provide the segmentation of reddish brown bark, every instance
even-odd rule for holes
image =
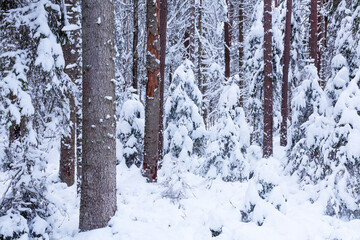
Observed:
[[[271,0],[264,0],[264,100],[263,106],[264,110],[264,122],[263,145],[263,157],[267,158],[273,155],[273,98],[272,75],[272,29]]]
[[[309,19],[310,23],[310,37],[309,41],[310,53],[310,58],[312,58],[315,66],[317,65],[317,55],[318,49],[317,40],[317,31],[318,17],[317,4],[317,0],[311,0],[310,13]]]
[[[133,36],[133,46],[132,51],[133,55],[132,72],[132,78],[133,76],[132,82],[132,86],[136,91],[138,87],[138,49],[137,51],[138,45],[138,35],[139,31],[138,18],[138,0],[133,0],[133,11],[134,9],[133,16],[133,23],[134,27]]]
[[[244,50],[244,21],[243,4],[243,0],[240,0],[239,7],[239,16],[238,14],[239,22],[239,26],[238,24],[239,30],[239,50],[238,48],[239,54],[239,75],[240,79],[239,86],[241,91],[244,89],[243,74],[244,69],[243,68],[244,62],[243,64]],[[240,107],[243,107],[244,103],[244,101],[243,94],[241,94],[239,103]]]
[[[161,89],[159,89],[160,79],[160,0],[154,1],[147,1],[146,16],[147,40],[147,77],[148,79],[146,89],[145,121],[144,153],[143,172],[143,176],[145,176],[149,182],[153,182],[157,181],[157,173],[159,154],[159,142],[160,104]]]
[[[288,109],[288,77],[289,73],[290,53],[290,48],[291,26],[292,4],[292,0],[287,0],[287,4],[286,23],[285,27],[284,48],[284,57],[283,74],[282,93],[281,112],[282,118],[280,138],[280,145],[282,146],[286,146],[287,144],[287,131]]]
[[[186,58],[193,62],[195,61],[195,0],[191,0],[190,3],[190,17],[189,24],[185,33],[184,40],[185,38],[184,44],[186,51]]]
[[[231,38],[231,32],[230,34],[231,29],[230,20],[230,16],[229,12],[231,11],[231,4],[229,4],[228,0],[226,0],[226,3],[228,6],[227,20],[224,24],[224,31],[225,49],[225,78],[227,78],[227,80],[230,76],[230,56]]]

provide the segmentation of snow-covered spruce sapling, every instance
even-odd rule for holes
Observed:
[[[212,177],[221,176],[224,181],[241,181],[247,179],[249,174],[249,164],[245,157],[246,150],[249,145],[250,139],[250,134],[243,109],[238,106],[241,93],[239,87],[230,79],[228,83],[222,88],[222,91],[217,108],[217,116],[214,125],[210,129],[210,144],[208,145],[206,159],[203,169],[204,173]]]
[[[0,36],[6,47],[2,49],[7,53],[1,55],[0,62],[6,61],[4,75],[0,75],[1,121],[10,129],[6,144],[6,155],[2,155],[0,162],[5,173],[8,178],[8,187],[0,201],[0,238],[41,238],[48,239],[51,226],[45,219],[51,214],[52,208],[46,196],[47,191],[46,184],[46,160],[44,152],[44,138],[50,121],[59,123],[58,119],[66,115],[67,109],[63,104],[64,89],[68,87],[62,71],[64,64],[61,47],[58,39],[61,26],[59,22],[61,15],[59,6],[47,0],[43,0],[32,3],[23,2],[5,16],[0,26],[2,32],[8,32]],[[13,220],[17,223],[18,228],[6,228]]]
[[[263,17],[263,1],[258,1],[254,8],[253,23],[245,40],[245,81],[248,85],[246,103],[245,103],[249,125],[252,127],[250,143],[262,146],[263,130],[263,96],[264,74],[264,53],[263,46],[264,30],[262,21]]]
[[[123,155],[126,165],[130,168],[133,164],[140,168],[142,161],[143,152],[144,124],[144,106],[139,100],[137,95],[133,95],[132,98],[124,102],[120,114],[120,121],[118,125],[119,132],[119,136],[120,140],[123,145]]]
[[[324,165],[323,152],[323,146],[328,134],[329,128],[331,128],[331,122],[325,115],[325,111],[328,105],[325,93],[318,84],[317,68],[313,65],[309,65],[305,67],[302,77],[304,79],[301,85],[296,90],[292,102],[292,125],[290,129],[289,139],[288,162],[286,169],[290,174],[296,173],[301,181],[316,183],[319,179],[323,179],[327,171]]]
[[[254,222],[261,226],[266,218],[271,215],[276,214],[280,211],[281,213],[286,214],[287,209],[286,204],[287,201],[286,192],[282,186],[281,182],[282,168],[280,162],[273,158],[269,158],[267,159],[263,158],[252,163],[253,167],[253,175],[249,181],[249,184],[246,192],[244,204],[241,210],[242,220],[244,222]]]
[[[360,79],[360,71],[359,69],[354,79],[350,82],[346,88],[340,95],[334,107],[334,117],[335,125],[326,143],[325,158],[325,163],[329,170],[326,179],[327,185],[332,191],[332,196],[329,196],[329,200],[326,213],[330,215],[336,215],[347,218],[360,218],[360,153],[358,145],[360,140],[360,91],[359,87]]]
[[[195,77],[192,69],[193,65],[188,59],[183,64],[178,67],[174,74],[174,78],[169,88],[169,93],[165,105],[165,120],[164,143],[164,152],[165,154],[162,166],[161,173],[170,188],[163,194],[172,198],[180,198],[186,196],[186,184],[183,172],[194,171],[196,167],[194,163],[194,158],[202,156],[205,151],[205,143],[207,135],[202,117],[199,112],[202,96],[195,82]]]

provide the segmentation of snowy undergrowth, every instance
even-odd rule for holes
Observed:
[[[63,184],[57,182],[58,164],[58,151],[55,147],[49,154],[49,174],[48,182],[53,184],[49,187],[48,197],[58,207],[58,211],[48,220],[54,224],[51,239],[75,239],[79,240],[118,239],[137,240],[158,239],[165,240],[190,239],[199,240],[212,239],[213,235],[217,235],[215,239],[230,240],[272,239],[281,240],[297,239],[301,240],[308,239],[358,239],[360,235],[360,220],[344,221],[323,214],[326,203],[314,189],[299,190],[296,177],[283,176],[281,172],[282,165],[286,160],[285,150],[279,146],[276,138],[274,157],[268,160],[260,159],[259,148],[251,147],[247,156],[253,163],[251,167],[255,171],[253,177],[247,182],[224,182],[221,177],[211,180],[189,173],[183,173],[191,193],[185,198],[175,202],[162,196],[167,187],[159,183],[147,183],[135,165],[128,169],[123,160],[118,167],[117,181],[118,197],[118,211],[110,222],[108,227],[83,233],[78,233],[78,222],[79,200],[76,195],[76,186],[68,188]],[[263,199],[256,197],[259,216],[264,217],[261,227],[255,220],[243,222],[241,212],[249,199],[254,200],[249,192],[256,183],[257,176],[265,167],[273,169],[266,177],[274,183],[278,184],[279,191],[274,195],[276,200],[284,196],[287,200],[282,202],[283,206],[278,211],[276,204],[272,204],[271,197]]]

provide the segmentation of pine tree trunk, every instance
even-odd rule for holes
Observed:
[[[160,99],[161,95],[159,86],[160,80],[160,36],[160,0],[154,1],[147,1],[146,17],[147,39],[147,57],[146,61],[147,73],[146,99],[145,112],[145,126],[144,149],[143,175],[146,177],[149,182],[153,182],[157,181],[157,172],[159,156],[159,137],[160,109]]]
[[[133,36],[133,47],[132,51],[133,55],[132,72],[133,73],[132,75],[133,79],[132,82],[132,86],[136,91],[138,88],[138,60],[139,62],[138,55],[138,49],[137,51],[138,45],[138,36],[139,32],[138,17],[138,0],[133,0],[133,23],[134,27]]]
[[[60,161],[60,171],[59,175],[62,182],[64,182],[69,186],[73,185],[75,181],[76,146],[76,115],[75,94],[73,90],[69,89],[67,93],[67,96],[69,100],[70,108],[70,117],[68,126],[70,130],[68,134],[64,135],[61,140]],[[69,77],[74,84],[76,84],[76,81],[81,78],[81,69],[79,65],[79,35],[80,27],[75,30],[67,31],[68,40],[63,47],[64,58],[66,66],[64,71]],[[79,25],[79,13],[75,10],[79,4],[77,0],[64,0],[66,17],[67,24],[74,25]]]
[[[287,0],[287,8],[285,28],[284,47],[284,59],[283,72],[282,95],[281,109],[282,121],[281,125],[280,144],[282,146],[286,146],[287,144],[287,132],[288,110],[288,77],[289,73],[290,53],[290,48],[291,26],[292,4],[292,0]]]
[[[115,136],[116,132],[115,111],[115,87],[114,80],[115,76],[114,51],[114,7],[112,1],[92,0],[82,0],[83,58],[83,156],[80,210],[80,223],[79,228],[82,231],[105,227],[110,219],[115,214],[116,208],[116,145]]]
[[[273,98],[272,75],[272,19],[271,0],[264,0],[264,101],[263,105],[264,111],[264,124],[263,147],[263,156],[266,158],[272,156],[273,152]]]
[[[310,53],[310,57],[313,61],[315,66],[317,65],[317,22],[318,18],[317,13],[318,15],[317,6],[317,0],[311,0],[310,13],[309,22],[310,20],[310,37],[309,41]]]
[[[201,40],[202,40],[203,34],[202,18],[203,14],[203,4],[202,0],[199,0],[199,5],[197,10],[198,12],[198,23],[197,30],[199,34],[198,37],[197,41],[198,47],[197,65],[198,71],[197,70],[198,80],[198,86],[201,91],[203,95],[201,110],[201,111],[205,125],[207,128],[209,126],[208,115],[208,113],[212,111],[211,108],[211,104],[209,104],[207,94],[206,96],[207,89],[206,80],[204,77],[203,72],[202,72],[205,67],[203,63],[203,48]]]
[[[230,76],[230,50],[231,44],[230,27],[231,29],[230,22],[230,16],[229,12],[231,11],[231,4],[228,3],[228,0],[226,0],[226,3],[228,7],[227,17],[227,21],[224,23],[224,27],[225,53],[225,77],[227,80]]]
[[[240,107],[244,107],[244,101],[243,92],[244,86],[243,77],[244,79],[243,73],[244,69],[243,68],[244,64],[243,60],[244,56],[244,17],[243,8],[244,0],[240,0],[239,7],[239,13],[238,19],[239,17],[239,26],[238,24],[239,30],[239,49],[238,47],[239,55],[239,79],[240,77],[239,87],[242,93],[240,97],[239,105]]]
[[[194,57],[195,51],[195,0],[190,0],[190,18],[189,22],[190,22],[185,33],[184,39],[185,37],[184,46],[186,50],[186,58],[190,60],[190,61],[194,63],[195,59]]]
[[[165,74],[165,68],[166,52],[166,48],[167,26],[167,0],[161,0],[160,13],[160,109],[159,130],[160,128],[159,135],[159,161],[161,164],[163,157],[163,131],[164,125],[163,127],[164,109],[164,96]]]

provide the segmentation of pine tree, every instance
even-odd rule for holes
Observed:
[[[195,66],[188,60],[187,60],[174,72],[174,79],[169,88],[169,94],[165,104],[165,120],[164,145],[164,157],[162,171],[164,179],[168,184],[168,189],[165,194],[166,196],[177,199],[186,196],[186,182],[183,178],[183,172],[194,171],[199,167],[194,162],[194,158],[203,156],[205,152],[206,132],[204,122],[200,114],[200,110],[202,95],[195,83],[195,76],[192,69]]]
[[[207,148],[207,159],[204,166],[204,172],[213,177],[221,176],[224,181],[242,181],[247,179],[249,175],[249,164],[245,158],[246,150],[250,143],[250,134],[243,109],[237,106],[241,95],[240,89],[231,78],[229,82],[222,89],[217,111],[219,115],[216,119],[214,126],[210,128],[210,143]]]

